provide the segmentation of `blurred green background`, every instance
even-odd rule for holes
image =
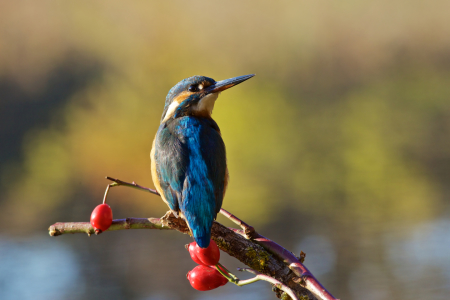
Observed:
[[[178,233],[149,230],[113,232],[90,238],[82,234],[50,238],[46,228],[57,221],[88,221],[92,209],[100,202],[107,184],[106,175],[152,187],[149,153],[159,122],[168,90],[180,80],[193,75],[204,75],[219,80],[255,72],[258,76],[220,95],[213,116],[220,127],[226,145],[231,179],[223,207],[255,226],[259,231],[297,254],[302,250],[307,253],[305,264],[332,293],[340,299],[447,299],[450,292],[450,65],[450,1],[370,1],[337,1],[0,1],[0,299],[237,299],[275,299],[268,283],[239,287],[228,285],[208,293],[192,290],[184,275],[195,266],[183,246],[191,239]],[[159,198],[127,188],[114,188],[108,198],[115,217],[159,217],[168,209]],[[230,267],[243,266],[223,253],[223,262]]]

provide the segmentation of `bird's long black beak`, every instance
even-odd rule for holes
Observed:
[[[220,92],[232,87],[249,79],[256,75],[255,74],[252,74],[248,75],[240,76],[220,81],[219,81],[212,85],[206,88],[205,91],[207,94]]]

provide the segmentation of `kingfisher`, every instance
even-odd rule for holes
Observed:
[[[221,208],[229,177],[227,167],[225,146],[218,125],[211,117],[215,102],[221,92],[251,78],[254,74],[218,81],[204,76],[193,76],[185,79],[176,84],[168,93],[159,128],[154,139],[151,154],[151,168],[154,185],[164,201],[175,215],[185,219],[196,243],[202,248],[207,248],[210,242],[212,224]]]

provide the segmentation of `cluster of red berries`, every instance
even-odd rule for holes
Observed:
[[[187,273],[187,277],[192,287],[200,291],[205,291],[214,289],[224,285],[229,281],[216,269],[215,265],[219,268],[226,274],[228,273],[222,268],[218,264],[220,257],[220,251],[215,242],[211,239],[210,244],[207,248],[200,248],[195,241],[189,244],[187,248],[193,261],[200,264]]]
[[[224,285],[228,282],[228,279],[223,276],[215,267],[220,268],[223,273],[228,274],[218,263],[220,259],[220,251],[216,243],[211,239],[210,244],[207,248],[200,248],[195,241],[189,244],[187,248],[188,248],[192,260],[198,264],[195,268],[188,272],[187,277],[192,287],[200,291],[205,291],[214,289]],[[93,211],[91,215],[90,222],[95,229],[96,232],[106,231],[112,223],[113,217],[112,211],[110,206],[104,203],[97,206]]]
[[[113,216],[112,211],[110,206],[104,203],[99,205],[93,210],[90,220],[91,225],[95,228],[96,232],[103,231],[107,230],[110,226],[112,224]]]

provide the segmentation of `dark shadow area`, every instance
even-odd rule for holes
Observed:
[[[78,91],[84,88],[95,78],[101,74],[103,68],[100,64],[87,58],[76,55],[72,55],[63,63],[57,66],[51,73],[45,81],[45,87],[35,94],[26,92],[18,83],[7,77],[0,78],[0,141],[2,141],[0,149],[0,168],[5,162],[13,160],[16,161],[21,158],[21,147],[23,138],[28,130],[33,129],[45,128],[49,123],[54,112],[64,106],[71,97]]]

